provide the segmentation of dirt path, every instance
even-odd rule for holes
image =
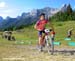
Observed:
[[[59,49],[59,48],[57,48],[55,47],[55,50],[56,52],[54,53],[54,55],[51,55],[47,53],[47,51],[46,50],[44,52],[38,52],[35,46],[31,46],[31,45],[30,46],[25,46],[25,45],[0,45],[0,61],[75,61],[75,54],[72,55],[69,52],[67,53],[67,51],[71,51],[71,50],[74,51],[74,49],[72,48],[69,49],[67,48],[67,51],[63,53],[61,51],[64,51],[66,48],[63,48],[63,50],[62,50],[62,48]],[[57,50],[56,50],[57,49]],[[59,52],[60,51],[60,52]]]

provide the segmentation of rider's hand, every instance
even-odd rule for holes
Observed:
[[[35,30],[36,29],[36,25],[34,25]]]

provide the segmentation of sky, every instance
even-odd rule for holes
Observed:
[[[24,12],[29,12],[33,9],[40,9],[46,7],[59,8],[64,4],[69,4],[69,2],[74,10],[75,6],[75,0],[0,0],[0,16],[3,16],[1,17],[6,18],[8,16],[12,17],[16,17],[20,15]]]

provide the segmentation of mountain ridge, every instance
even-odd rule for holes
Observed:
[[[0,29],[5,29],[15,27],[17,27],[15,28],[19,27],[31,24],[37,21],[39,17],[39,16],[41,13],[45,13],[46,14],[46,18],[48,18],[52,16],[58,12],[60,11],[64,12],[66,10],[66,6],[65,5],[67,4],[65,4],[59,9],[55,8],[45,7],[41,9],[35,9],[31,10],[31,12],[26,13],[24,12],[20,15],[22,16],[17,16],[16,18],[12,18],[8,16],[6,19],[4,19],[0,20],[1,25],[0,23]],[[0,18],[2,18],[1,16]]]

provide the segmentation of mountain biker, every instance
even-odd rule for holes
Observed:
[[[54,30],[51,24],[51,21],[49,24],[49,21],[45,19],[45,15],[46,14],[42,13],[39,18],[39,19],[34,26],[35,29],[38,30],[39,39],[39,43],[38,43],[41,50],[43,49],[41,49],[45,44],[45,40],[44,42],[45,35],[45,31],[44,31],[46,27],[47,24],[51,26],[53,30]],[[44,34],[44,35],[43,36],[43,34]]]

